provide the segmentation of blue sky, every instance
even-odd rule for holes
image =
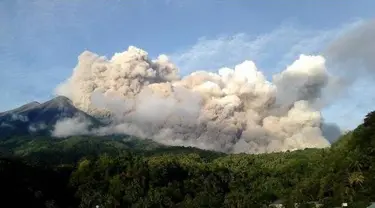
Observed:
[[[125,50],[130,44],[145,49],[153,57],[163,53],[168,54],[177,64],[183,74],[196,70],[212,70],[225,66],[232,66],[247,59],[254,60],[258,67],[269,77],[274,73],[282,70],[301,53],[318,53],[335,37],[359,22],[374,18],[375,0],[344,0],[338,1],[316,0],[287,0],[283,1],[263,0],[120,0],[0,0],[0,92],[2,96],[0,104],[0,112],[34,100],[43,101],[53,97],[53,91],[57,84],[69,77],[80,53],[86,49],[102,55],[110,56],[114,53]],[[374,97],[369,92],[362,92],[367,82],[362,82],[351,90],[350,96],[323,111],[327,121],[337,121],[344,129],[356,126],[367,112],[373,109]],[[366,99],[362,99],[364,93],[368,93]]]

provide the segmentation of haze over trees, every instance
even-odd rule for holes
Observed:
[[[0,165],[1,195],[2,203],[8,203],[16,207],[93,207],[98,204],[102,207],[261,207],[281,199],[287,207],[293,207],[295,203],[306,203],[306,207],[312,206],[308,202],[317,201],[328,207],[339,206],[344,200],[352,207],[364,207],[375,198],[375,180],[373,176],[375,172],[375,113],[371,112],[364,118],[364,123],[342,137],[329,148],[300,150],[289,152],[251,155],[247,154],[228,154],[183,147],[168,147],[151,141],[122,136],[93,137],[85,136],[76,136],[63,139],[56,139],[45,136],[34,137],[26,136],[9,137],[0,141],[2,152]]]

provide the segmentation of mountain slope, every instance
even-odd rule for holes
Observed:
[[[68,98],[60,96],[41,104],[37,102],[32,102],[15,109],[8,111],[0,113],[0,138],[9,136],[14,135],[20,135],[34,133],[46,133],[53,128],[57,121],[67,118],[79,117],[80,118],[89,121],[94,125],[99,125],[100,123],[98,120],[73,106],[72,102]]]
[[[4,112],[2,112],[0,113],[0,117],[5,115],[10,114],[17,113],[15,114],[21,113],[36,107],[41,104],[39,102],[33,101],[35,102],[31,102],[15,109]]]

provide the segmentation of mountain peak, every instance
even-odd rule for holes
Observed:
[[[68,98],[64,96],[58,96],[52,99],[53,100],[57,100],[66,102],[70,102],[72,101]]]
[[[0,114],[0,124],[5,123],[15,127],[11,129],[0,128],[2,132],[0,136],[16,134],[29,133],[29,126],[38,125],[42,124],[47,127],[42,129],[51,129],[59,120],[67,118],[73,118],[77,116],[89,121],[93,124],[97,126],[101,122],[88,114],[76,108],[73,104],[71,100],[66,97],[62,96],[58,96],[44,103],[32,102],[22,106],[16,109],[5,112]],[[21,123],[19,119],[12,119],[15,118],[24,118]]]
[[[72,104],[72,101],[68,98],[64,96],[58,96],[49,101],[50,102],[56,102],[63,103]]]
[[[66,97],[62,96],[57,96],[59,97],[53,98],[53,99],[46,102],[42,104],[44,106],[50,108],[74,108],[74,107],[71,100]]]

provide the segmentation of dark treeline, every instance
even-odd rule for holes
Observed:
[[[318,202],[327,207],[340,206],[342,202],[348,202],[350,207],[366,207],[371,201],[375,201],[375,129],[375,113],[370,113],[359,127],[343,136],[329,149],[308,149],[290,152],[253,155],[243,154],[229,155],[193,148],[167,147],[147,141],[117,138],[81,137],[73,137],[62,140],[42,137],[34,138],[9,138],[0,142],[3,154],[0,164],[1,203],[9,204],[13,207],[93,207],[97,205],[101,207],[263,207],[279,199],[288,207],[294,207],[296,203],[302,204],[298,207],[312,207],[311,202]]]

